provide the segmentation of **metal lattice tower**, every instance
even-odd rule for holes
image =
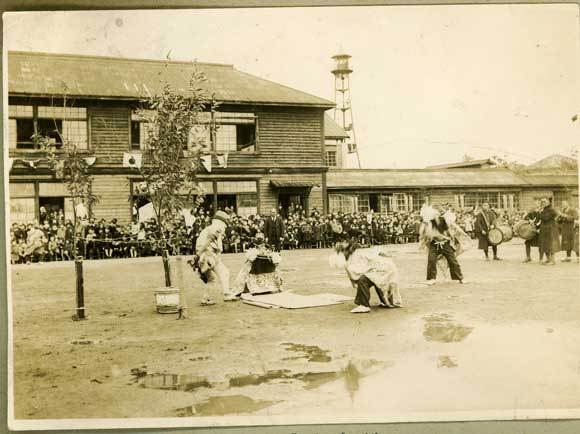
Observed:
[[[350,136],[347,144],[348,148],[348,154],[356,154],[359,169],[361,166],[356,139],[352,110],[350,91],[350,75],[353,71],[350,67],[349,63],[350,55],[344,54],[338,54],[331,57],[335,62],[334,68],[332,72],[335,77],[335,100],[336,106],[334,110],[334,119],[345,131]]]

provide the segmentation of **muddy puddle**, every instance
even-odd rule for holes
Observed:
[[[291,343],[283,343],[282,346],[284,346],[287,352],[301,353],[299,355],[292,357],[288,357],[281,360],[295,360],[304,358],[311,362],[319,362],[326,363],[332,361],[332,358],[329,354],[329,350],[324,350],[317,346]]]
[[[229,395],[227,396],[218,396],[210,397],[206,400],[194,405],[182,408],[176,410],[176,415],[179,417],[205,416],[219,416],[235,414],[252,413],[271,406],[281,401],[256,400],[244,395]]]
[[[204,377],[199,377],[191,375],[175,374],[155,374],[147,374],[139,376],[136,380],[140,387],[187,392],[193,392],[200,388],[211,388],[214,386]]]
[[[446,314],[434,314],[424,318],[425,321],[423,334],[426,340],[447,343],[464,341],[463,340],[473,332],[473,327],[468,327],[455,323],[450,316]]]

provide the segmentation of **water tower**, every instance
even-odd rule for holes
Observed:
[[[346,132],[350,136],[347,145],[349,154],[356,154],[359,169],[361,167],[356,138],[353,119],[350,92],[350,75],[353,71],[350,67],[349,63],[350,55],[346,54],[338,54],[331,57],[335,62],[334,68],[332,72],[335,77],[335,100],[336,106],[334,110],[334,119]]]

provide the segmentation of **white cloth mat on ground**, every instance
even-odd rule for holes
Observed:
[[[242,294],[242,300],[250,304],[265,308],[274,307],[272,308],[280,307],[288,309],[295,309],[333,305],[342,303],[353,299],[354,298],[333,294],[327,293],[311,295],[302,295],[289,292],[282,292],[273,294],[263,294],[253,295],[246,293]]]

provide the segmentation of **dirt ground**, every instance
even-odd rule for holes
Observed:
[[[401,272],[404,309],[375,309],[369,314],[351,315],[352,303],[298,310],[265,309],[236,302],[200,307],[201,283],[188,268],[184,271],[187,320],[154,312],[154,290],[164,282],[160,258],[84,262],[88,321],[71,321],[75,303],[74,266],[70,262],[13,266],[14,399],[16,419],[167,417],[195,417],[243,414],[282,415],[378,414],[388,416],[415,412],[508,410],[580,408],[580,362],[579,269],[577,263],[560,263],[552,267],[521,263],[524,248],[520,240],[499,248],[504,261],[484,261],[480,251],[470,250],[459,258],[469,284],[444,283],[431,287],[423,286],[427,257],[414,245],[394,246],[395,260]],[[283,251],[282,271],[286,289],[303,294],[328,293],[352,295],[351,286],[342,272],[328,268],[329,250]],[[235,277],[243,262],[242,255],[225,255],[225,261]]]

